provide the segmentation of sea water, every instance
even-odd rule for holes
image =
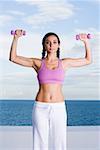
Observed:
[[[71,126],[96,126],[100,125],[100,101],[98,100],[65,100],[67,115],[68,113],[68,121],[66,125]],[[0,100],[0,125],[3,126],[32,126],[32,111],[34,103],[34,100]]]

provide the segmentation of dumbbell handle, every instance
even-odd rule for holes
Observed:
[[[16,33],[16,31],[12,30],[11,31],[11,35],[15,35]],[[25,36],[26,35],[26,31],[23,31],[23,35]]]
[[[91,34],[87,34],[87,38],[90,39],[91,39]],[[76,35],[76,40],[79,40],[80,38],[80,36],[78,35]]]

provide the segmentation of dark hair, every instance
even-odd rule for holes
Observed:
[[[60,44],[60,40],[57,34],[53,33],[54,32],[50,32],[48,33],[43,37],[42,42],[43,47],[42,54],[42,60],[45,56],[45,52],[46,52],[44,44],[47,37],[51,36],[52,35],[56,36],[58,40],[58,44]],[[60,48],[58,48],[57,53],[57,57],[60,58]]]

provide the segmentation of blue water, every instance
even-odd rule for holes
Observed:
[[[5,126],[31,126],[32,124],[32,110],[34,103],[34,101],[32,100],[0,100],[0,125]],[[66,103],[66,108],[68,115],[68,126],[96,126],[100,125],[100,103],[99,99],[97,102],[96,100],[92,101],[88,100],[89,101],[83,100],[77,100],[71,101],[73,100],[67,100]]]

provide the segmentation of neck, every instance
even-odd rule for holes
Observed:
[[[49,61],[58,60],[58,56],[57,58],[56,53],[54,53],[50,54],[52,53],[48,53],[46,57],[47,60]]]

